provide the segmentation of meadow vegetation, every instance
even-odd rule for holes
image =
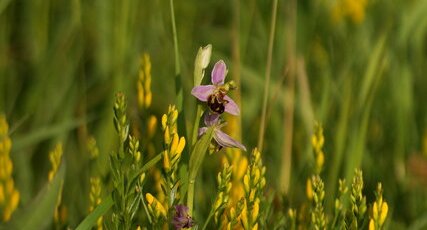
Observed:
[[[176,1],[144,0],[45,1],[2,0],[0,4],[0,229],[347,229],[427,229],[427,46],[427,1],[345,0],[278,1],[236,0]]]

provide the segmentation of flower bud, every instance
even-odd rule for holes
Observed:
[[[388,210],[388,206],[387,202],[384,201],[381,208],[381,213],[379,218],[379,222],[381,226],[383,225],[387,216]]]
[[[195,61],[194,78],[194,84],[196,85],[200,85],[202,80],[204,76],[204,69],[208,66],[210,59],[212,51],[212,47],[209,43],[209,45],[199,48]]]

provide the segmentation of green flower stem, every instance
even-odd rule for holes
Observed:
[[[201,166],[209,146],[213,135],[213,132],[214,128],[210,126],[206,132],[199,140],[195,145],[193,149],[190,157],[189,168],[189,177],[188,188],[187,201],[187,205],[189,209],[189,215],[192,216],[194,197],[194,188],[195,182],[200,166]]]

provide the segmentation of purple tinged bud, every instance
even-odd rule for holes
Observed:
[[[183,228],[190,228],[194,226],[194,222],[192,218],[188,213],[189,209],[187,206],[183,205],[176,205],[175,208],[175,214],[173,218],[172,223],[174,225],[175,229],[179,230]]]

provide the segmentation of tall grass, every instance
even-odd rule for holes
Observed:
[[[323,125],[325,139],[325,165],[320,177],[324,178],[326,195],[325,204],[327,211],[333,210],[339,179],[344,178],[349,182],[353,177],[355,168],[363,169],[366,191],[374,191],[381,180],[390,210],[389,227],[423,229],[427,219],[426,184],[423,172],[427,171],[427,159],[422,146],[427,128],[425,99],[427,95],[426,61],[427,1],[368,1],[364,7],[351,8],[352,0],[302,1],[150,1],[113,0],[109,1],[5,1],[0,1],[0,112],[5,114],[10,125],[15,183],[21,194],[18,219],[12,219],[13,226],[18,226],[30,211],[40,205],[40,216],[30,220],[44,228],[42,221],[53,222],[54,203],[63,180],[62,202],[67,208],[67,226],[76,227],[88,214],[89,193],[90,161],[85,142],[91,136],[95,136],[100,153],[96,169],[104,176],[109,174],[109,154],[117,147],[112,108],[115,93],[122,90],[128,97],[130,118],[137,114],[136,97],[139,58],[145,51],[151,55],[153,104],[146,113],[159,117],[166,112],[167,104],[177,104],[180,111],[180,127],[188,142],[196,112],[190,92],[193,85],[194,58],[199,47],[209,44],[213,46],[212,63],[224,58],[230,70],[228,78],[236,81],[238,87],[233,96],[241,107],[241,115],[232,126],[241,128],[232,134],[250,149],[259,146],[266,168],[267,191],[275,191],[279,209],[295,208],[299,211],[305,200],[306,181],[311,175],[311,169],[315,163],[310,142],[315,120]],[[64,145],[63,167],[48,190],[47,177],[49,169],[48,153],[58,141]],[[203,165],[207,170],[197,182],[208,188],[216,187],[213,178],[221,165],[217,155]],[[209,203],[212,193],[202,192],[195,202]],[[213,64],[209,64],[203,84],[208,82]],[[197,216],[207,216],[209,208],[201,208]],[[368,204],[376,200],[372,193],[367,193]],[[159,150],[162,141],[154,141]],[[416,166],[411,160],[418,159]]]

